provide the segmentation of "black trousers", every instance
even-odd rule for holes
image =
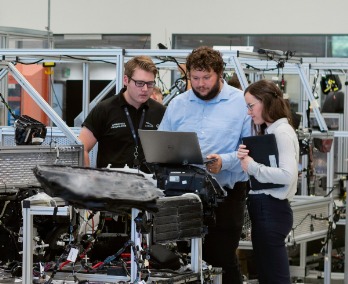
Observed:
[[[293,223],[293,213],[288,200],[280,200],[268,195],[263,194],[249,195],[247,203],[251,224],[251,234],[254,254],[258,271],[259,284],[289,284],[291,283],[287,250],[285,244],[285,240],[291,230]]]
[[[246,206],[246,202],[247,182],[237,182],[233,189],[227,189],[227,194],[228,194],[215,210],[216,218],[216,225],[212,225],[208,227],[208,233],[205,237],[203,243],[203,259],[209,264],[215,267],[222,267],[224,272],[222,276],[222,284],[236,284],[243,283],[242,276],[240,272],[239,263],[236,253],[238,247],[244,221],[244,214]]]

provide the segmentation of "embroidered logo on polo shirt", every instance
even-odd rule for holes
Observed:
[[[153,124],[149,123],[151,122],[146,122],[145,125],[145,127],[149,128],[153,128]]]
[[[125,128],[126,127],[126,123],[122,122],[120,123],[115,123],[111,125],[111,129],[121,128]]]

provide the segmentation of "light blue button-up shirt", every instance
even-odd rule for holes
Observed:
[[[218,174],[214,175],[221,186],[226,186],[232,189],[236,182],[248,180],[248,176],[241,168],[239,159],[237,157],[237,151],[242,138],[251,135],[251,120],[248,114],[243,92],[229,85],[224,81],[223,87],[218,96],[207,102],[196,97],[191,89],[173,99],[168,106],[158,130],[173,131],[195,132],[197,133],[203,157],[205,157],[210,154],[219,154],[222,159],[222,169]]]

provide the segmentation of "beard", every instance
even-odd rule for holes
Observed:
[[[192,90],[196,96],[197,97],[202,100],[206,101],[210,100],[214,98],[219,94],[220,90],[220,78],[218,78],[210,91],[205,96],[201,95],[201,93],[192,86]]]

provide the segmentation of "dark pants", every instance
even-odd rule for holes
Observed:
[[[235,184],[234,188],[226,190],[228,194],[215,210],[216,218],[216,225],[208,226],[208,233],[205,237],[203,243],[203,259],[209,264],[215,267],[222,267],[224,272],[222,276],[222,284],[236,284],[243,283],[236,252],[238,247],[244,219],[244,215],[246,204],[246,198],[247,182],[240,182]]]
[[[293,223],[293,213],[288,200],[280,200],[264,194],[248,195],[247,206],[251,222],[251,235],[256,264],[258,269],[259,284],[287,284],[291,283],[290,277],[288,256],[285,244],[285,240],[291,230]]]

